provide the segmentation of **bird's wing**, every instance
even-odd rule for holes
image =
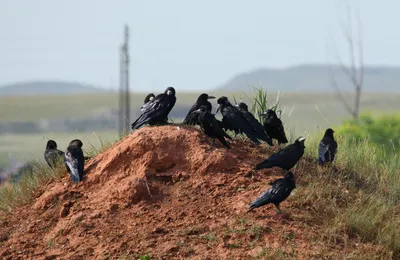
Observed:
[[[192,125],[197,124],[198,113],[192,113],[198,109],[197,103],[195,103],[191,108],[187,114],[184,120],[183,119],[183,124],[190,124]]]
[[[146,111],[150,107],[153,102],[154,101],[150,101],[142,105],[141,109],[140,109],[142,113]]]
[[[246,134],[246,136],[256,144],[260,144],[260,142],[257,138],[257,134],[256,133],[253,129],[251,125],[243,114],[243,113],[238,110],[237,108],[233,107],[228,107],[223,115],[223,123],[226,124],[226,123],[230,126],[236,130],[239,130]]]
[[[171,102],[163,96],[160,96],[157,98],[147,106],[146,107],[143,112],[139,117],[132,125],[132,129],[136,129],[145,124],[149,122],[149,121],[161,119],[164,115],[168,114],[175,102]]]
[[[324,140],[321,140],[318,147],[318,152],[320,161],[324,162],[325,160],[325,156],[326,154],[329,150],[329,144],[325,144]]]
[[[258,139],[262,140],[266,142],[270,145],[272,146],[273,145],[272,141],[268,135],[267,135],[263,126],[254,116],[254,115],[247,111],[246,112],[246,117],[249,122],[256,133]]]
[[[197,110],[198,108],[199,110],[199,107],[197,103],[197,101],[190,109],[185,118],[183,121],[184,124],[192,123],[193,122],[192,120],[194,116],[193,115],[193,111]],[[197,120],[197,115],[196,118]]]
[[[64,158],[65,158],[65,162],[70,171],[71,177],[74,182],[79,182],[81,179],[83,173],[84,161],[84,156],[82,150],[78,148],[74,147],[68,147]]]
[[[233,139],[224,131],[223,127],[222,122],[217,120],[214,115],[213,116],[210,112],[209,117],[210,127],[212,128],[215,133],[219,136],[223,136],[229,139]]]

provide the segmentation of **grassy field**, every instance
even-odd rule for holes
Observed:
[[[379,250],[365,252],[365,256],[354,255],[345,259],[400,259],[400,235],[398,231],[400,227],[400,172],[400,161],[398,155],[388,155],[378,147],[370,146],[368,139],[357,143],[354,138],[337,135],[339,150],[333,167],[320,167],[315,165],[318,143],[323,134],[323,129],[328,125],[338,124],[346,115],[344,110],[333,98],[328,101],[311,100],[309,96],[296,94],[285,94],[281,100],[283,107],[287,106],[284,115],[288,127],[294,127],[293,136],[305,131],[308,135],[305,154],[301,162],[296,165],[295,170],[301,180],[296,190],[289,198],[294,207],[302,209],[304,214],[297,217],[304,222],[316,224],[323,232],[322,236],[310,238],[310,243],[317,241],[326,245],[326,250],[319,255],[328,259],[338,259],[344,255],[332,255],[329,249],[333,247],[346,248],[349,243],[356,242],[362,252],[364,246],[373,245],[382,246]],[[0,191],[0,209],[9,210],[18,205],[20,197],[23,201],[29,201],[33,190],[51,178],[58,178],[58,172],[52,173],[41,165],[35,174],[15,186],[5,187]],[[374,95],[369,99],[365,96],[363,102],[363,109],[371,110],[377,113],[398,111],[400,105],[396,96]],[[37,137],[28,137],[11,136],[0,140],[0,147],[11,145],[15,138],[20,138],[19,146],[26,147],[25,153],[34,147],[42,153],[45,142],[43,138],[39,141]],[[96,135],[82,134],[76,133],[74,137],[80,138],[99,147],[103,146]],[[59,140],[60,146],[64,146],[71,138],[71,134],[47,136]],[[116,137],[109,133],[97,133],[103,140],[111,140]]]
[[[85,133],[78,132],[74,133],[49,133],[45,135],[38,134],[24,135],[0,135],[0,166],[9,166],[9,153],[12,153],[16,161],[25,161],[35,159],[43,162],[43,155],[47,140],[51,139],[56,140],[59,149],[64,151],[70,141],[76,138],[81,139],[84,144],[83,149],[86,150],[92,150],[93,147],[97,148],[101,147],[101,142],[114,142],[117,138],[117,133],[109,132]]]
[[[92,114],[97,111],[109,108],[113,109],[117,109],[117,96],[114,92],[105,94],[90,95],[56,96],[50,96],[38,97],[34,96],[20,97],[0,97],[0,120],[4,122],[9,121],[36,121],[42,119],[51,119],[65,117],[75,118],[84,117]],[[318,111],[317,107],[326,118],[333,123],[337,123],[341,119],[347,115],[341,103],[338,102],[335,93],[302,93],[288,92],[281,94],[280,100],[282,107],[289,111],[293,108],[292,116],[301,119],[308,118],[313,120],[306,120],[317,123],[324,120]],[[382,93],[383,94],[371,93],[364,93],[362,100],[362,108],[366,109],[382,111],[392,110],[400,110],[400,94]],[[233,102],[232,97],[242,98],[244,102],[250,103],[249,97],[253,97],[254,92],[218,92],[208,91],[208,93],[217,97],[225,95]],[[177,93],[177,106],[189,106],[193,104],[200,93]],[[131,96],[132,111],[138,111],[146,94],[138,93]],[[277,93],[270,92],[268,97],[272,101],[277,98]],[[352,101],[352,95],[346,95],[349,101]],[[216,106],[216,100],[212,103]]]
[[[1,122],[14,121],[37,121],[41,119],[68,118],[78,118],[87,117],[100,110],[117,108],[117,96],[114,92],[105,94],[91,95],[31,97],[0,97],[0,118]],[[300,93],[289,92],[280,94],[281,109],[284,111],[282,116],[287,132],[294,136],[308,134],[329,127],[336,126],[349,117],[343,106],[337,99],[335,93]],[[69,141],[75,138],[80,138],[84,143],[84,148],[88,148],[90,143],[98,148],[100,142],[97,137],[111,141],[115,140],[117,134],[105,129],[94,134],[77,132],[57,134],[49,133],[42,134],[14,135],[0,135],[0,167],[9,164],[8,154],[12,153],[17,160],[25,160],[33,157],[41,160],[47,138],[55,139],[63,150]],[[362,109],[378,113],[400,111],[400,94],[380,93],[364,93],[362,100]],[[218,92],[208,91],[208,93],[218,97],[225,95],[233,102],[233,96],[238,100],[242,100],[250,105],[254,92]],[[195,101],[200,93],[184,93],[178,92],[176,109],[180,106],[187,106],[183,109],[188,109]],[[132,94],[132,109],[138,112],[145,94]],[[270,105],[275,103],[278,93],[268,93]],[[351,95],[346,95],[350,103],[353,99]],[[182,118],[172,118],[176,122],[180,122]],[[213,100],[214,110],[216,109],[216,100]]]

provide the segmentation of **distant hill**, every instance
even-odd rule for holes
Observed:
[[[319,65],[301,65],[282,69],[263,68],[252,70],[252,71],[240,74],[230,79],[217,88],[223,90],[244,90],[247,86],[252,85],[259,86],[260,82],[264,88],[273,91],[330,91],[334,90],[331,84],[332,71],[338,84],[344,90],[351,90],[353,87],[348,79],[347,75],[343,72],[339,66]],[[374,92],[400,92],[400,67],[371,67],[365,67],[364,80],[364,90]]]
[[[88,85],[77,83],[68,82],[46,81],[38,81],[34,82],[27,82],[11,84],[0,87],[0,96],[10,96],[33,95],[59,95],[70,94],[89,93],[94,92],[105,91],[104,89],[98,88]]]

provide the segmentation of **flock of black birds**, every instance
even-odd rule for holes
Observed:
[[[270,109],[259,115],[264,117],[262,125],[248,109],[247,105],[242,102],[234,106],[229,101],[227,97],[223,96],[217,99],[218,108],[216,114],[220,111],[222,115],[222,121],[218,120],[212,112],[212,105],[208,100],[216,98],[203,92],[198,98],[195,104],[191,107],[183,121],[184,125],[199,125],[205,135],[211,138],[212,142],[209,149],[213,147],[217,138],[227,149],[231,148],[229,141],[233,138],[226,132],[231,129],[236,135],[243,134],[256,144],[266,143],[273,147],[273,139],[277,140],[279,150],[264,161],[256,165],[253,170],[258,170],[266,168],[279,167],[284,170],[285,174],[283,178],[277,179],[269,183],[271,187],[249,205],[249,212],[259,207],[272,203],[281,212],[279,204],[287,198],[296,186],[295,177],[291,170],[302,157],[305,149],[305,137],[299,137],[292,143],[280,150],[281,144],[288,144],[282,121],[278,117],[274,110]],[[132,131],[146,125],[163,125],[168,124],[168,116],[176,102],[176,90],[172,87],[168,87],[164,92],[156,96],[152,93],[146,96],[141,109],[141,114],[132,125]],[[73,182],[82,181],[84,176],[84,161],[89,157],[84,157],[82,149],[83,144],[80,140],[76,139],[70,142],[65,152],[58,150],[56,142],[52,140],[48,140],[44,157],[49,166],[53,168],[59,157],[64,158],[65,165]],[[324,165],[333,161],[337,150],[337,144],[333,136],[334,131],[329,127],[319,144],[318,151],[319,156],[318,161],[319,165]]]

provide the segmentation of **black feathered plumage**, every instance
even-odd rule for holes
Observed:
[[[198,123],[205,134],[210,137],[213,138],[213,142],[211,146],[211,148],[214,143],[216,137],[226,148],[230,149],[230,145],[229,144],[225,139],[225,138],[232,139],[223,129],[220,124],[212,113],[208,111],[208,108],[202,105],[199,109],[192,112],[198,115]]]
[[[329,128],[325,131],[324,138],[320,141],[318,149],[319,157],[319,164],[322,165],[334,161],[337,150],[338,145],[334,138],[334,133],[333,129]]]
[[[151,102],[155,99],[155,95],[152,93],[150,93],[145,97],[144,102],[141,108],[141,112],[144,112],[145,111],[147,106],[149,106]]]
[[[168,115],[174,106],[176,102],[176,93],[174,87],[168,87],[165,92],[156,96],[153,101],[149,102],[142,106],[142,113],[136,121],[132,125],[132,129],[135,130],[147,124],[152,125],[164,124],[168,122]]]
[[[82,149],[83,143],[78,139],[73,139],[69,144],[69,145],[66,150],[65,155],[65,163],[67,170],[68,171],[73,182],[78,183],[76,182],[82,181],[84,172],[84,162],[85,160]]]
[[[256,119],[252,113],[248,111],[248,107],[245,103],[241,102],[238,104],[237,105],[238,107],[256,133],[258,138],[263,141],[264,141],[270,145],[270,146],[274,146],[273,145],[272,141],[265,131],[265,130],[262,124]]]
[[[281,150],[276,153],[272,155],[266,160],[256,165],[255,170],[266,168],[279,167],[285,170],[290,170],[300,159],[303,156],[305,147],[304,145],[305,137],[299,137],[294,143],[287,146]]]
[[[252,141],[257,144],[261,144],[260,143],[259,139],[261,139],[243,114],[239,110],[238,108],[232,105],[229,101],[227,97],[223,96],[217,100],[218,108],[217,113],[220,109],[223,116],[222,123],[225,129],[232,130],[237,134],[239,133],[243,133]]]
[[[264,116],[263,125],[265,130],[267,134],[271,139],[275,139],[278,141],[278,145],[282,144],[289,143],[288,142],[284,129],[282,121],[279,119],[274,110],[268,108],[267,112],[262,114]]]
[[[60,158],[64,158],[64,152],[57,149],[57,143],[53,140],[48,140],[44,154],[45,161],[46,161],[48,165],[52,168],[54,168],[58,160],[60,160]]]
[[[206,110],[207,111],[211,113],[212,111],[212,104],[207,100],[212,99],[216,98],[213,96],[211,96],[205,93],[204,93],[200,95],[195,103],[191,108],[187,114],[184,120],[183,119],[183,124],[191,125],[195,125],[198,124],[198,119],[199,113],[192,113],[195,111],[199,109],[201,108],[199,107],[204,107]]]
[[[292,190],[296,188],[295,180],[294,175],[290,170],[285,174],[284,178],[280,178],[273,181],[273,182],[268,183],[272,186],[268,190],[263,193],[255,200],[249,204],[249,210],[246,212],[249,212],[259,207],[266,205],[270,203],[274,204],[278,211],[281,212],[280,203],[282,202],[291,194]]]

